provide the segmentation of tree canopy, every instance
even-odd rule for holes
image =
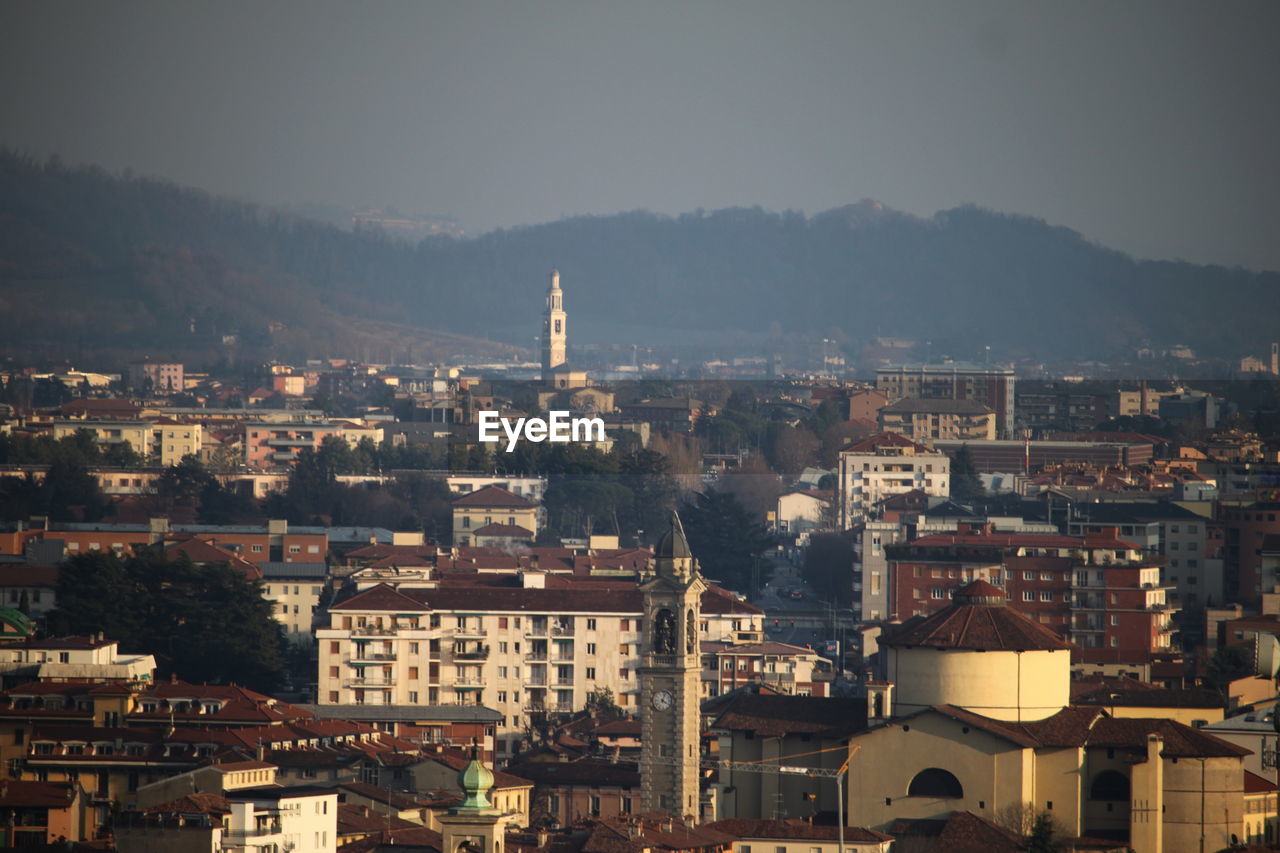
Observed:
[[[62,565],[58,585],[58,608],[49,615],[50,629],[60,634],[90,634],[101,632],[120,643],[121,651],[155,654],[159,676],[175,675],[191,682],[238,683],[265,692],[273,691],[283,676],[283,630],[272,614],[272,604],[263,598],[261,584],[246,577],[242,571],[223,564],[195,565],[185,558],[169,561],[155,548],[125,559],[109,553],[92,553],[73,556]]]

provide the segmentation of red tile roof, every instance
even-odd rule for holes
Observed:
[[[740,839],[782,839],[789,838],[824,841],[836,841],[839,837],[839,827],[833,824],[815,824],[805,820],[725,819],[704,824],[704,826]],[[847,826],[844,832],[845,844],[871,844],[892,841],[893,836],[862,827]]]
[[[329,610],[370,610],[400,612],[426,612],[428,608],[417,600],[385,584],[379,584],[332,605]]]
[[[490,485],[453,500],[453,505],[463,507],[498,507],[529,508],[535,506],[530,501],[496,485]]]
[[[958,591],[952,605],[926,617],[911,620],[889,632],[879,640],[880,646],[999,651],[1067,650],[1073,647],[1051,629],[1032,620],[1005,604],[1003,591],[984,581],[976,581]]]

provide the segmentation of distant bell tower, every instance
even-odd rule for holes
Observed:
[[[550,285],[547,296],[547,302],[542,339],[542,378],[544,382],[553,382],[552,371],[566,362],[566,342],[567,338],[566,317],[563,302],[563,292],[560,287],[558,270],[553,269],[550,274]]]
[[[640,763],[643,811],[667,813],[678,819],[691,814],[696,821],[700,816],[700,704],[701,700],[700,601],[706,587],[693,557],[678,516],[673,512],[670,531],[661,538],[655,553],[657,575],[642,585],[644,615],[641,665],[638,670],[642,708],[642,750]]]

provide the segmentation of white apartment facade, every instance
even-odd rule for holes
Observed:
[[[572,581],[529,571],[518,576],[522,585],[451,584],[442,586],[393,588],[384,584],[360,592],[330,607],[327,626],[315,629],[319,650],[317,696],[319,704],[435,705],[442,704],[481,704],[499,711],[504,719],[497,732],[497,753],[510,753],[533,715],[581,710],[591,691],[607,687],[623,710],[637,711],[640,683],[637,670],[641,663],[642,598],[635,582]],[[718,587],[703,595],[701,639],[711,641],[760,636],[764,613]]]
[[[950,458],[895,433],[885,432],[844,448],[839,452],[839,523],[842,530],[848,529],[856,522],[867,518],[877,503],[885,498],[919,489],[927,495],[943,497],[950,494]]]

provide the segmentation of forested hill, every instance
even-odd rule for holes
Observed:
[[[1186,344],[1205,354],[1233,357],[1261,350],[1272,337],[1280,301],[1280,275],[1172,262],[1140,262],[1037,220],[964,207],[921,219],[865,202],[811,216],[741,208],[669,218],[641,212],[569,219],[461,240],[434,238],[412,247],[372,233],[352,233],[152,180],[117,176],[0,154],[0,337],[12,342],[73,339],[83,345],[182,346],[235,333],[244,346],[274,346],[284,355],[357,354],[372,341],[386,345],[374,355],[426,357],[486,349],[485,338],[528,347],[536,333],[549,269],[560,268],[574,340],[592,339],[592,329],[634,329],[629,341],[654,329],[828,334],[837,330],[855,340],[876,333],[951,342],[988,343],[1005,351],[1042,358],[1111,358],[1132,346]]]

